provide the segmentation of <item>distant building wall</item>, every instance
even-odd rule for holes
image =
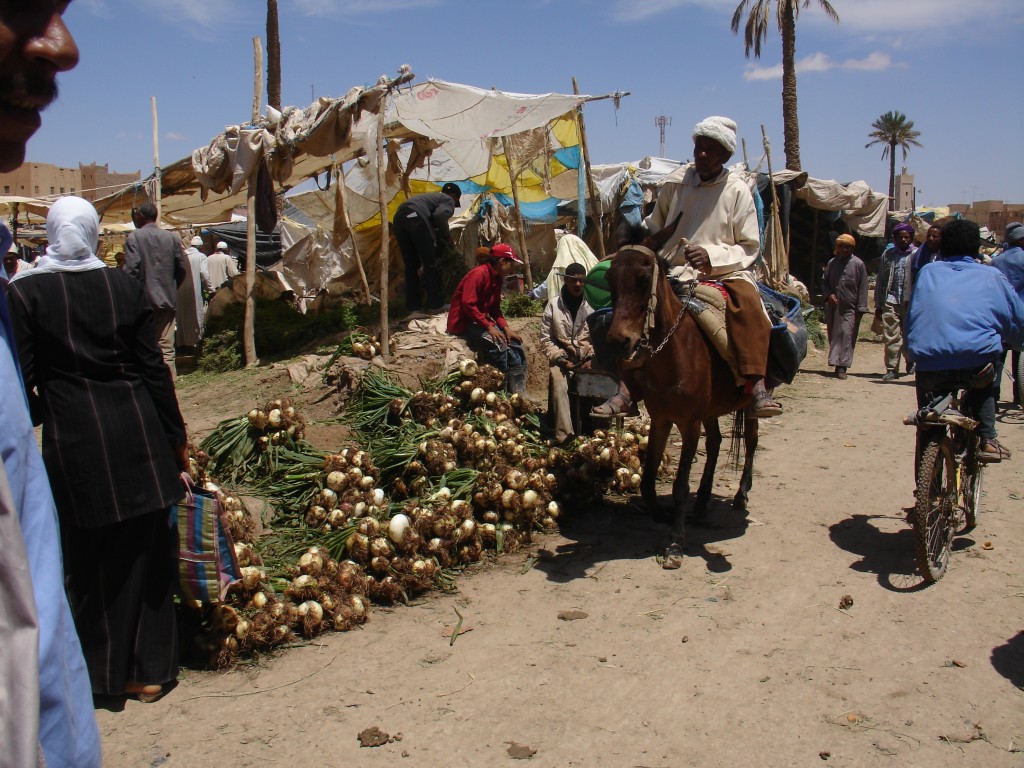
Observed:
[[[32,197],[55,197],[65,194],[79,194],[82,187],[80,171],[76,168],[62,168],[48,163],[31,163],[27,162],[14,171],[0,174],[0,193],[7,195],[16,195]]]
[[[972,205],[964,204],[952,204],[948,206],[951,212],[960,213],[963,217],[986,227],[999,239],[1003,236],[1007,224],[1011,222],[1024,222],[1024,203],[1005,203],[999,200],[975,201]]]
[[[911,174],[907,174],[904,168],[902,173],[895,176],[894,183],[894,192],[897,210],[910,210],[914,209],[916,205],[915,186],[915,177]]]
[[[80,164],[79,168],[81,175],[81,196],[88,200],[93,201],[141,179],[141,173],[137,171],[133,173],[126,173],[110,172],[107,163],[101,166],[94,163],[88,165]]]

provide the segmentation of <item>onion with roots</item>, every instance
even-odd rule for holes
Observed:
[[[458,367],[461,376],[465,378],[470,378],[476,375],[478,371],[478,366],[475,360],[466,358],[460,361]]]
[[[406,533],[410,526],[411,522],[407,515],[400,513],[393,516],[389,522],[388,533],[391,541],[398,545],[402,544],[405,538]]]

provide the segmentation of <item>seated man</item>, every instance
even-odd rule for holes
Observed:
[[[998,441],[995,428],[995,403],[1002,366],[1001,358],[1004,347],[1024,344],[1024,305],[999,270],[976,262],[980,245],[980,232],[977,224],[967,220],[954,220],[944,226],[941,233],[940,260],[923,266],[918,275],[906,325],[907,348],[910,360],[916,364],[918,406],[926,405],[944,380],[968,378],[989,363],[995,366],[995,381],[991,386],[970,390],[968,396],[973,415],[979,422],[978,460],[996,462],[1011,456]]]
[[[586,319],[593,311],[584,296],[584,280],[587,270],[582,263],[571,263],[565,268],[563,289],[547,303],[541,322],[541,347],[548,359],[550,376],[549,401],[554,420],[556,444],[564,444],[574,437],[568,393],[568,379],[572,371],[582,368],[589,368],[592,357],[592,351]]]
[[[501,309],[501,296],[505,278],[511,273],[514,265],[523,263],[512,248],[505,244],[497,244],[490,249],[490,257],[469,271],[459,283],[452,298],[447,320],[447,333],[463,337],[482,362],[493,365],[505,373],[505,388],[507,392],[521,394],[525,391],[526,375],[526,359],[521,337],[509,328]]]

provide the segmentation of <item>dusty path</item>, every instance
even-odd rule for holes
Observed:
[[[913,403],[912,379],[880,384],[880,347],[863,343],[848,381],[827,376],[824,355],[812,353],[795,385],[782,391],[786,416],[764,424],[748,518],[728,507],[737,476],[721,473],[710,527],[691,529],[692,554],[678,571],[664,571],[653,561],[668,532],[625,503],[577,513],[561,535],[540,538],[534,561],[522,552],[461,580],[457,596],[433,595],[413,606],[375,612],[363,630],[325,637],[319,645],[291,650],[262,665],[225,674],[187,672],[178,687],[158,703],[99,713],[108,766],[487,766],[509,762],[510,742],[530,748],[537,766],[901,766],[1024,767],[1024,554],[1024,415],[1019,409],[1000,415],[1001,440],[1016,453],[1013,461],[987,471],[983,515],[974,535],[960,539],[948,574],[938,585],[920,590],[902,507],[910,503],[913,433],[900,422]],[[371,725],[402,739],[374,748],[360,747],[356,736]],[[457,607],[470,630],[449,644]],[[189,421],[216,421],[182,399]],[[572,621],[558,618],[566,610],[587,614]],[[848,611],[837,608],[846,594],[854,601]]]

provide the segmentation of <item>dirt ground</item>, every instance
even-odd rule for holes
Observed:
[[[847,381],[832,378],[823,353],[812,351],[794,385],[779,391],[786,415],[763,423],[749,513],[730,508],[738,475],[720,470],[710,526],[690,528],[690,554],[679,571],[663,571],[654,560],[669,532],[623,498],[594,509],[570,510],[562,533],[538,538],[533,549],[472,570],[460,578],[457,595],[430,594],[409,607],[375,610],[368,625],[227,673],[183,671],[179,685],[159,702],[98,712],[107,766],[277,766],[332,765],[491,766],[521,757],[539,766],[930,766],[1024,767],[1024,504],[1024,411],[1000,411],[1000,439],[1016,453],[1013,461],[987,469],[981,523],[971,535],[959,538],[949,572],[939,584],[923,589],[913,564],[911,532],[902,509],[911,503],[913,430],[900,423],[914,403],[912,376],[884,385],[881,346],[862,342]],[[191,430],[202,436],[221,418],[244,412],[257,400],[288,394],[307,404],[318,390],[290,384],[280,368],[207,379],[181,379],[179,396]],[[391,738],[379,747],[361,747],[358,734],[375,726]],[[339,426],[320,424],[310,432],[324,448],[341,435]],[[305,412],[323,421],[334,408],[330,397]],[[460,612],[464,632],[450,641]]]

